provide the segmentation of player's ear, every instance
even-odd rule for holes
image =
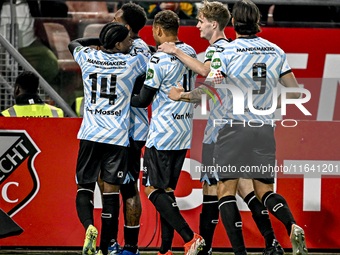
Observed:
[[[125,23],[125,27],[130,31],[131,31],[131,29],[130,25],[126,24]]]
[[[162,36],[163,32],[160,26],[157,26],[156,29],[156,33],[160,38]]]
[[[115,44],[115,48],[119,50],[120,50],[120,42],[118,42]]]
[[[213,28],[214,29],[218,28],[218,24],[217,21],[214,21],[212,22]]]

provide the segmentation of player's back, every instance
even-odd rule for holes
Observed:
[[[84,116],[82,124],[78,134],[78,138],[88,140],[125,146],[128,146],[128,135],[130,111],[130,99],[134,83],[137,77],[145,72],[148,58],[141,54],[135,56],[119,53],[111,54],[86,47],[78,47],[75,51],[75,59],[81,68],[84,87]]]
[[[228,119],[245,120],[268,120],[273,118],[273,114],[255,114],[251,112],[248,106],[248,94],[251,93],[252,102],[250,102],[255,110],[270,110],[273,102],[273,97],[277,98],[276,91],[277,83],[280,77],[286,73],[291,71],[287,61],[285,53],[276,45],[262,38],[255,36],[249,37],[239,38],[230,43],[222,52],[215,52],[212,62],[212,69],[219,70],[223,72],[226,76],[226,81],[228,85],[235,86],[241,90],[243,94],[244,110],[244,114],[233,114],[233,95],[228,92],[228,99],[222,103],[226,106],[224,118]]]
[[[158,149],[163,150],[177,150],[190,148],[192,126],[193,110],[192,105],[184,102],[176,101],[172,101],[168,96],[170,89],[175,86],[180,82],[183,87],[187,92],[194,88],[194,83],[197,75],[187,68],[183,63],[173,56],[162,52],[158,52],[152,56],[148,64],[147,77],[144,85],[157,89],[156,95],[152,103],[152,116],[146,146],[150,147],[154,146]],[[197,59],[196,53],[192,47],[179,41],[176,46],[180,48],[183,52]]]

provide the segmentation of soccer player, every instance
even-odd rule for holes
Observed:
[[[225,35],[224,30],[230,19],[230,14],[227,8],[221,2],[209,2],[205,0],[198,12],[198,22],[197,27],[201,32],[201,38],[208,40],[210,45],[205,52],[204,64],[192,58],[181,51],[173,44],[169,43],[165,43],[159,46],[158,50],[174,55],[194,71],[203,76],[207,76],[210,71],[211,59],[215,51],[220,51],[232,40],[227,40]],[[204,239],[206,244],[200,254],[211,254],[212,250],[212,242],[215,228],[219,220],[219,216],[217,192],[217,181],[213,173],[209,171],[201,171],[201,182],[203,182],[203,201],[202,212],[200,216],[200,234]],[[253,218],[265,240],[266,247],[263,253],[266,255],[274,254],[278,255],[283,254],[283,250],[275,237],[267,210],[255,196],[251,179],[241,179],[238,185],[238,193],[245,201],[252,213]],[[214,125],[214,119],[221,119],[223,111],[223,107],[220,103],[214,104],[214,100],[209,100],[210,113],[204,134],[202,156],[202,169],[213,166],[213,153],[219,127]],[[224,89],[217,89],[217,93],[222,101],[224,101],[226,94]],[[200,88],[208,89],[210,88],[201,84]],[[215,99],[218,103],[218,99],[215,94]],[[205,93],[203,89],[200,91]]]
[[[291,239],[294,255],[308,253],[305,242],[304,230],[297,225],[285,199],[280,195],[273,192],[274,175],[270,172],[261,176],[247,175],[239,175],[241,167],[246,165],[255,166],[266,165],[275,166],[275,141],[273,128],[270,124],[273,118],[273,114],[260,113],[254,114],[246,107],[243,114],[233,114],[233,95],[229,94],[224,103],[223,120],[234,123],[231,125],[224,124],[219,131],[214,150],[215,166],[234,166],[238,173],[222,172],[217,173],[219,180],[217,190],[222,221],[226,230],[235,254],[240,255],[247,254],[243,239],[241,218],[236,203],[235,194],[240,177],[252,178],[256,196],[260,199],[265,207],[284,224]],[[260,17],[259,11],[255,4],[248,0],[240,0],[234,5],[232,22],[236,33],[236,40],[225,46],[223,50],[215,52],[212,59],[211,71],[208,76],[213,82],[231,90],[235,87],[243,91],[245,106],[248,101],[248,88],[253,95],[251,99],[255,109],[270,109],[273,103],[274,91],[278,81],[285,87],[297,88],[298,84],[288,64],[285,53],[275,44],[256,36],[260,30],[258,24]],[[172,99],[195,100],[201,98],[199,91],[193,91],[189,93],[181,93]],[[287,98],[298,98],[300,93],[287,93]],[[244,126],[242,122],[251,120],[253,126],[258,122],[256,127]],[[281,108],[281,97],[279,96],[277,106]]]
[[[153,204],[163,219],[161,222],[162,234],[162,245],[163,243],[163,231],[166,227],[168,235],[174,228],[183,239],[185,243],[185,255],[195,255],[201,249],[204,244],[202,237],[194,233],[182,216],[177,205],[173,192],[165,192],[175,190],[177,183],[187,151],[190,147],[191,141],[192,115],[193,117],[192,105],[181,102],[174,102],[168,98],[169,91],[174,85],[180,82],[184,88],[188,91],[192,88],[196,75],[181,62],[177,58],[165,53],[159,52],[154,54],[148,63],[146,80],[139,94],[132,97],[131,104],[136,107],[147,107],[152,101],[152,114],[149,132],[146,142],[146,147],[144,157],[144,164],[143,185],[145,185],[145,192],[149,199]],[[179,18],[173,11],[162,11],[155,16],[153,26],[153,36],[157,46],[165,42],[174,42],[182,50],[196,59],[196,53],[192,47],[182,42],[178,41]],[[160,253],[172,254],[171,250],[161,247]],[[171,249],[172,237],[167,248]]]
[[[148,132],[149,124],[147,108],[139,108],[131,107],[130,117],[129,140],[130,144],[129,149],[129,154],[128,167],[131,178],[131,182],[121,186],[121,192],[123,201],[124,221],[125,219],[124,232],[124,236],[125,244],[123,250],[121,251],[124,255],[139,254],[138,245],[138,238],[140,226],[140,220],[142,208],[137,183],[141,169],[140,165],[141,151],[144,146]],[[133,45],[130,53],[135,55],[138,54],[143,54],[150,58],[151,54],[149,47],[139,36],[139,32],[144,26],[147,20],[146,13],[142,7],[134,3],[126,3],[116,12],[113,20],[124,25],[129,29],[130,35],[133,40]],[[134,87],[133,93],[138,94],[145,78],[143,75],[143,78],[139,78]],[[108,248],[111,250],[111,255],[114,255],[119,249],[119,244],[112,239],[112,245]],[[117,235],[113,238],[117,239]]]
[[[129,54],[132,44],[128,29],[122,24],[114,22],[105,25],[101,31],[99,38],[85,38],[74,40],[69,44],[69,48],[75,60],[81,67],[84,87],[85,107],[83,121],[78,134],[80,141],[76,172],[78,190],[76,200],[76,205],[78,216],[86,231],[86,235],[82,254],[95,254],[98,230],[93,225],[93,194],[99,172],[104,183],[101,238],[99,254],[107,255],[109,245],[113,235],[112,231],[118,229],[119,203],[119,194],[120,186],[129,181],[128,170],[128,155],[130,116],[130,101],[134,83],[137,77],[145,73],[148,58],[142,54],[134,55]],[[102,45],[105,50],[97,50],[85,46]]]

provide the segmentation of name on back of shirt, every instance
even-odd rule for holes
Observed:
[[[100,109],[93,109],[95,110],[87,108],[86,110],[92,114],[107,115],[121,116],[121,110],[113,111],[107,111]]]
[[[193,113],[179,114],[175,113],[177,114],[172,114],[173,119],[184,119],[193,118]]]

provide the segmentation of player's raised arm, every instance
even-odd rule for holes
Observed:
[[[176,47],[175,43],[167,42],[166,42],[158,46],[158,51],[161,51],[175,56],[187,66],[196,73],[204,77],[205,77],[209,74],[210,70],[210,61],[205,62],[204,64],[198,60],[186,54],[177,47]]]
[[[98,37],[91,37],[89,38],[82,38],[76,39],[70,42],[68,46],[68,47],[70,51],[72,55],[74,50],[74,49],[79,46],[88,46],[95,45],[99,46],[101,45],[100,41]]]

